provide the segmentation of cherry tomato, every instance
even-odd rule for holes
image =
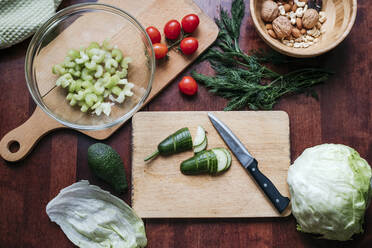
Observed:
[[[181,81],[180,81],[178,85],[181,92],[187,95],[193,95],[197,92],[198,88],[198,86],[195,80],[190,76],[186,76],[184,77],[183,77]]]
[[[177,39],[180,34],[181,30],[181,26],[179,22],[178,21],[173,19],[173,20],[168,21],[164,27],[164,33],[167,38],[172,40]]]
[[[196,29],[199,24],[199,19],[197,15],[193,14],[189,14],[189,15],[184,16],[181,22],[183,30],[187,33],[191,33]]]
[[[180,46],[181,50],[185,55],[189,55],[193,53],[197,50],[198,46],[198,40],[192,37],[188,37],[186,38],[185,38],[181,41]]]
[[[167,54],[168,53],[168,49],[166,45],[164,44],[159,43],[155,43],[154,45],[153,43],[154,54],[155,52],[155,58],[158,59],[164,58]]]
[[[152,44],[159,43],[160,43],[161,39],[161,35],[159,31],[156,27],[151,26],[147,28],[146,27],[146,31],[150,38],[152,42]]]

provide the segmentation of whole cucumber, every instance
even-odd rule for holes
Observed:
[[[182,128],[169,136],[159,143],[157,151],[145,158],[144,161],[147,161],[156,157],[160,154],[165,156],[181,152],[188,150],[191,150],[193,146],[191,134],[188,128]]]

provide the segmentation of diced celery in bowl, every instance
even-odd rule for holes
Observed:
[[[127,97],[133,96],[132,88],[134,87],[134,83],[128,82],[127,78],[129,66],[132,60],[130,57],[124,57],[123,52],[115,46],[112,46],[107,39],[101,45],[96,42],[91,42],[87,48],[73,49],[69,50],[63,62],[52,67],[52,72],[60,77],[56,81],[56,86],[66,89],[66,99],[70,105],[79,107],[82,112],[88,112],[99,116],[103,113],[109,117],[113,105],[123,103]]]

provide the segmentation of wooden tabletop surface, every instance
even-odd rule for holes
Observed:
[[[303,95],[291,96],[281,100],[274,108],[289,113],[291,138],[291,158],[293,162],[305,148],[322,143],[341,143],[353,147],[372,165],[372,43],[371,38],[372,8],[368,0],[359,0],[356,22],[349,36],[334,50],[322,56],[307,61],[335,70],[336,74],[326,83],[315,87],[319,95],[319,100]],[[61,130],[50,134],[43,138],[28,157],[23,161],[13,164],[8,163],[0,158],[0,247],[14,248],[65,247],[74,247],[57,225],[51,222],[45,212],[46,204],[63,188],[81,179],[85,179],[106,189],[105,185],[92,176],[87,164],[87,147],[96,141],[80,133],[70,130]],[[315,239],[310,236],[296,231],[296,222],[293,216],[285,218],[225,219],[167,219],[145,220],[148,246],[152,248],[183,247],[194,247],[198,248],[211,247],[297,247],[372,247],[372,206],[366,212],[365,234],[356,236],[353,241],[341,243]],[[24,62],[26,50],[31,39],[7,49],[0,50],[0,138],[27,120],[35,109],[35,105],[27,89],[24,74]],[[203,87],[199,87],[197,97],[186,97],[179,93],[177,83],[182,76],[187,75],[193,69],[206,73],[210,72],[210,67],[206,64],[192,66],[185,71],[168,87],[146,106],[142,111],[163,111],[222,110],[226,104],[225,100],[210,93]],[[131,125],[129,121],[105,142],[118,151],[124,161],[128,180],[131,176]],[[249,15],[247,0],[246,13],[241,31],[241,47],[247,51],[253,48],[267,48],[256,32]],[[224,8],[230,8],[230,1],[196,0],[197,4],[211,17],[217,16],[220,3]],[[82,1],[64,0],[61,8]],[[120,197],[129,204],[131,196],[129,192]],[[296,68],[296,64],[284,69]]]

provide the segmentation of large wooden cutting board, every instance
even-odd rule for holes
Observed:
[[[251,177],[233,156],[231,168],[224,174],[217,176],[204,175],[192,176],[186,176],[180,173],[180,162],[194,155],[192,151],[185,152],[167,157],[159,157],[150,162],[145,163],[143,159],[155,150],[159,142],[178,129],[188,126],[194,136],[197,126],[201,125],[207,130],[208,148],[227,147],[208,119],[207,112],[139,112],[132,118],[133,128],[132,184],[132,206],[139,216],[145,218],[203,218],[226,217],[281,217],[290,215],[290,208],[281,215],[278,213],[255,183]],[[289,122],[288,115],[282,111],[242,111],[240,112],[214,112],[239,138],[245,145],[249,151],[257,160],[262,171],[274,184],[284,196],[289,196],[286,180],[290,161]]]
[[[145,103],[147,103],[154,97],[178,75],[183,70],[189,65],[205,50],[214,42],[218,34],[218,28],[212,19],[205,14],[192,0],[122,0],[99,0],[98,2],[112,5],[120,8],[126,11],[136,18],[144,27],[152,25],[158,27],[161,32],[165,23],[171,19],[176,19],[180,21],[185,14],[194,13],[200,17],[200,23],[197,29],[192,35],[199,40],[199,46],[197,51],[192,56],[185,56],[174,49],[169,52],[169,60],[165,63],[157,64],[155,75],[151,92]],[[56,129],[66,127],[50,117],[37,107],[31,117],[23,124],[5,135],[0,142],[0,154],[4,159],[12,162],[17,161],[25,157],[40,138],[49,132]],[[64,56],[67,50],[74,46],[67,37],[79,36],[83,27],[89,24],[89,19],[78,20],[61,33],[61,39],[52,41],[47,47],[43,48],[44,52],[39,57],[39,61],[45,66],[45,73],[42,73],[43,78],[50,83],[39,87],[42,95],[47,94],[48,101],[52,101],[54,105],[61,104],[56,100],[59,93],[53,89],[56,76],[52,75],[50,66],[59,62]],[[95,25],[98,33],[101,29],[106,29],[103,39],[112,34],[113,40],[123,38],[126,34],[120,33],[120,24],[114,25],[93,20],[91,25]],[[122,124],[100,131],[87,131],[77,130],[96,139],[106,139],[116,131]],[[9,147],[15,142],[19,143],[19,150],[16,152],[11,152]],[[52,56],[46,51],[54,51]],[[77,42],[83,42],[83,39]]]

